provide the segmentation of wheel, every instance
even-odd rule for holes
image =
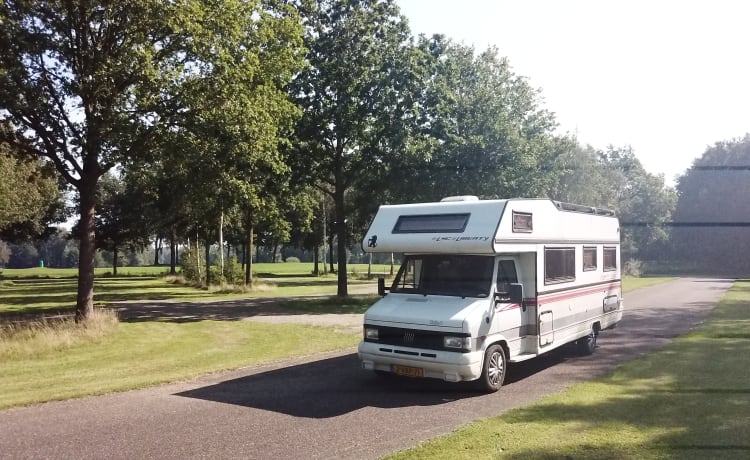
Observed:
[[[577,346],[578,353],[581,355],[586,356],[593,354],[595,350],[596,346],[597,334],[593,329],[587,336],[580,339],[576,342]]]
[[[484,360],[482,374],[478,382],[481,389],[490,392],[496,392],[502,385],[506,374],[507,366],[506,357],[503,348],[499,345],[492,345],[486,350]]]

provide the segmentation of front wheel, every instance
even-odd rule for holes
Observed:
[[[482,374],[479,380],[479,383],[482,389],[489,392],[495,392],[502,386],[506,373],[507,365],[505,353],[503,349],[500,345],[492,345],[486,350],[485,354]]]

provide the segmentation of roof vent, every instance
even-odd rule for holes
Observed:
[[[441,198],[441,202],[452,202],[473,201],[479,201],[479,198],[477,196],[469,195],[465,195],[461,196],[456,196],[446,197],[442,199]]]

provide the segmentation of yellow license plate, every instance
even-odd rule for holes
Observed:
[[[393,365],[392,367],[393,373],[403,376],[416,378],[417,377],[424,377],[424,372],[422,368],[410,367],[409,366]]]

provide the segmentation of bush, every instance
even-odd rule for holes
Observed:
[[[292,257],[287,257],[285,261],[287,263],[300,263],[300,259],[298,257],[290,256]]]
[[[185,279],[194,283],[203,283],[205,280],[205,261],[203,255],[200,250],[196,251],[193,247],[184,248],[181,258],[181,272]]]
[[[224,284],[240,284],[244,283],[244,278],[245,272],[237,257],[233,256],[226,260],[225,260],[223,273],[219,264],[211,266],[211,284],[219,285]]]
[[[643,265],[642,261],[635,259],[629,259],[623,266],[622,274],[635,277],[640,277],[642,273],[642,265]]]

